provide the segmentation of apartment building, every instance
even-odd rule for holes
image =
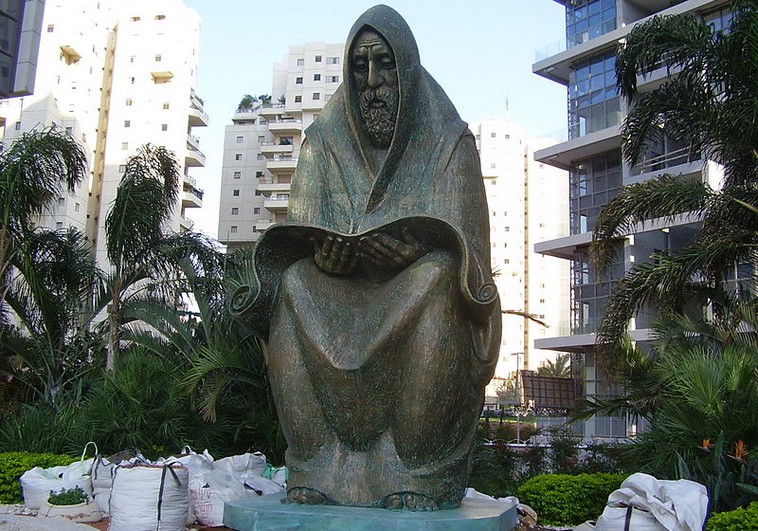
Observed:
[[[569,311],[569,265],[567,261],[534,252],[534,243],[559,236],[562,221],[568,216],[568,181],[565,171],[533,160],[534,149],[555,142],[547,139],[527,139],[523,128],[506,118],[499,118],[471,124],[479,152],[490,214],[491,262],[503,309],[531,314],[542,323],[514,314],[504,314],[500,354],[494,378],[487,390],[487,395],[493,403],[497,389],[504,380],[514,377],[516,369],[536,370],[547,360],[553,360],[558,352],[534,349],[534,340],[548,336],[559,325]]]
[[[106,266],[104,221],[122,176],[126,159],[135,154],[140,146],[147,143],[164,146],[176,154],[184,177],[179,200],[167,230],[188,230],[193,223],[187,218],[187,209],[202,206],[202,195],[190,173],[191,168],[205,166],[205,158],[192,131],[195,127],[209,124],[202,101],[195,92],[199,54],[200,17],[179,0],[121,2],[117,0],[48,0],[43,18],[37,80],[34,94],[1,103],[0,112],[8,121],[3,141],[11,142],[22,133],[36,128],[55,126],[74,137],[85,148],[89,164],[89,177],[73,194],[60,197],[50,214],[42,217],[40,224],[49,228],[75,227],[85,232],[92,242],[100,266]]]
[[[231,124],[226,127],[224,144],[218,239],[231,250],[253,243],[264,230],[274,223],[284,221],[286,217],[291,179],[296,167],[304,130],[317,118],[320,111],[342,81],[342,59],[345,45],[315,42],[299,46],[291,46],[288,55],[274,65],[271,101],[258,101],[249,108],[240,108],[234,113]]]
[[[617,259],[606,274],[601,275],[590,266],[588,248],[597,217],[605,204],[625,185],[644,181],[666,172],[704,180],[717,187],[722,174],[718,166],[693,155],[685,147],[666,140],[648,152],[641,163],[632,167],[622,161],[620,125],[627,112],[626,104],[617,94],[615,86],[615,50],[634,25],[657,14],[691,13],[702,17],[717,27],[724,27],[728,19],[728,2],[723,0],[555,0],[566,6],[566,43],[559,51],[540,56],[533,66],[534,73],[567,87],[568,114],[567,119],[568,133],[566,141],[535,151],[535,161],[566,170],[569,177],[569,213],[567,229],[563,236],[536,243],[536,250],[545,255],[563,259],[571,264],[571,308],[569,321],[552,336],[538,339],[535,347],[569,352],[583,375],[585,395],[603,398],[615,395],[621,390],[596,370],[594,351],[595,332],[603,315],[606,298],[615,284],[634,263],[644,261],[655,250],[674,250],[689,242],[698,229],[697,223],[685,216],[670,224],[654,220],[645,224],[619,244]],[[635,432],[636,426],[621,418],[594,418],[584,424],[585,435],[624,437]],[[654,311],[647,307],[631,321],[629,332],[634,341],[648,340]],[[663,65],[640,80],[640,90],[652,90],[670,73]]]

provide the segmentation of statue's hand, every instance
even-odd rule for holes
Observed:
[[[324,241],[320,243],[314,239],[311,239],[314,249],[314,260],[318,268],[328,274],[341,275],[347,275],[353,273],[358,263],[358,254],[355,246],[339,237],[327,236]]]
[[[384,233],[375,233],[361,238],[359,245],[359,251],[367,260],[380,268],[392,270],[404,269],[428,252],[413,236],[408,228],[404,228],[401,233],[401,241]]]

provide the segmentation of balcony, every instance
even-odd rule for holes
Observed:
[[[260,232],[264,231],[270,227],[275,224],[275,222],[269,219],[261,219],[259,220],[255,220],[255,229]]]
[[[269,120],[268,127],[271,132],[282,133],[298,133],[302,131],[303,124],[301,120],[294,118],[281,118],[283,119]]]
[[[262,143],[259,151],[265,155],[284,154],[289,154],[293,153],[293,146],[294,145],[290,144],[263,143]]]
[[[281,154],[273,156],[273,159],[268,161],[266,166],[268,170],[277,175],[282,173],[291,174],[296,169],[298,158],[290,155]]]
[[[285,108],[284,104],[280,104],[278,103],[274,104],[268,103],[270,104],[262,104],[258,107],[254,108],[263,116],[276,116],[285,113]]]
[[[194,148],[188,148],[188,149],[185,155],[185,167],[204,167],[206,164],[206,158],[204,154],[199,150]]]
[[[199,138],[189,134],[187,136],[187,147],[188,149],[192,149],[199,150],[200,148],[200,140]]]
[[[630,169],[630,175],[624,181],[625,185],[642,182],[660,175],[666,173],[688,177],[702,174],[705,162],[699,154],[694,153],[688,148],[682,148],[661,155],[645,159]]]
[[[189,120],[189,124],[191,127],[202,126],[208,126],[209,122],[209,118],[204,109],[204,103],[202,99],[197,96],[196,92],[192,88],[190,97]]]
[[[592,232],[588,232],[578,234],[565,236],[551,240],[536,243],[534,247],[535,252],[545,255],[569,260],[573,260],[574,251],[579,248],[588,246],[592,240]]]
[[[289,193],[291,188],[291,183],[264,183],[262,182],[258,184],[258,189],[262,194],[267,196],[273,194]]]
[[[286,194],[282,194],[280,195],[268,198],[264,202],[264,207],[268,210],[273,213],[282,213],[287,211],[288,205],[289,196]]]
[[[595,155],[615,149],[620,149],[621,145],[620,126],[613,126],[589,134],[536,151],[533,156],[535,160],[567,171],[571,169],[575,162],[588,159]]]
[[[203,192],[193,188],[183,190],[181,197],[182,202],[181,204],[182,208],[202,208],[202,202]]]

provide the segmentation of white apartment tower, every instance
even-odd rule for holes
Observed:
[[[309,43],[302,46],[291,46],[288,55],[274,66],[271,102],[258,102],[250,108],[239,108],[233,117],[233,123],[226,127],[224,146],[218,239],[232,249],[253,243],[270,224],[286,220],[291,179],[296,167],[304,130],[317,118],[320,111],[342,81],[342,58],[345,44]]]
[[[103,227],[108,208],[115,197],[126,159],[145,143],[164,146],[174,152],[180,163],[184,177],[182,191],[172,220],[166,228],[175,231],[191,228],[185,209],[202,206],[202,196],[189,172],[192,167],[204,166],[205,161],[191,128],[209,124],[202,101],[194,92],[199,54],[199,16],[179,0],[121,2],[117,0],[47,0],[43,21],[36,88],[33,95],[8,101],[2,111],[8,119],[4,141],[12,141],[22,132],[39,127],[55,126],[64,129],[86,148],[90,169],[89,181],[81,185],[74,196],[61,197],[51,215],[42,217],[41,224],[50,228],[75,227],[85,231],[93,243],[99,264],[106,265]]]
[[[716,165],[691,155],[685,147],[666,141],[649,152],[639,165],[632,167],[622,161],[620,125],[628,110],[615,89],[615,50],[634,25],[657,14],[689,13],[702,17],[718,28],[723,27],[728,19],[728,0],[557,0],[566,7],[566,49],[539,59],[532,67],[535,73],[566,86],[568,98],[568,140],[536,151],[536,161],[569,171],[569,213],[567,231],[560,237],[547,239],[537,244],[536,250],[544,254],[563,259],[571,264],[571,306],[569,326],[548,337],[537,340],[535,347],[570,352],[584,375],[584,394],[603,398],[617,394],[618,388],[597,372],[594,353],[595,331],[603,315],[606,298],[615,284],[634,263],[644,261],[655,250],[675,250],[689,241],[699,228],[684,216],[679,223],[647,223],[620,243],[616,262],[605,275],[600,275],[589,265],[588,248],[597,217],[604,205],[625,185],[643,181],[666,172],[709,181],[715,187],[722,176]],[[634,432],[635,427],[624,419],[594,418],[585,424],[584,431],[587,436],[625,436]],[[630,324],[630,336],[637,341],[648,340],[650,323],[654,311],[641,311]],[[653,90],[669,73],[665,65],[640,80],[640,90]]]
[[[534,251],[534,243],[557,236],[561,229],[561,223],[568,214],[568,183],[563,170],[533,160],[534,149],[552,141],[526,138],[523,128],[503,117],[472,124],[470,128],[476,137],[489,207],[491,262],[503,309],[531,314],[547,326],[515,314],[504,314],[500,354],[494,380],[488,388],[488,396],[494,396],[502,380],[514,377],[516,369],[537,370],[547,359],[554,360],[556,352],[534,349],[534,340],[548,336],[560,326],[569,310],[569,264],[564,260],[539,254]]]

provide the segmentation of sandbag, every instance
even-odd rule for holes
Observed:
[[[636,473],[624,480],[619,488],[610,494],[606,508],[598,519],[595,527],[595,531],[701,531],[707,514],[708,498],[705,486],[689,480],[659,480],[647,474]]]
[[[80,460],[65,466],[59,466],[47,468],[35,467],[25,472],[20,478],[20,482],[25,506],[32,509],[38,509],[44,506],[49,496],[51,491],[57,491],[79,487],[91,498],[93,493],[90,472],[94,459],[84,459],[89,445],[94,445],[97,454],[97,447],[94,442],[89,442],[85,446]]]
[[[183,531],[189,517],[190,509],[188,486],[188,469],[180,463],[164,463],[162,464],[129,464],[116,466],[110,500],[110,509],[111,519],[108,531]]]

